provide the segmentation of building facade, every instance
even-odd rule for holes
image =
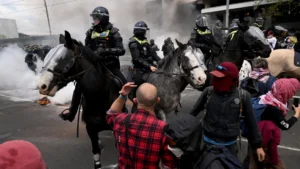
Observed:
[[[12,19],[6,19],[0,18],[0,39],[19,38],[17,37],[19,37],[17,28],[16,21]]]

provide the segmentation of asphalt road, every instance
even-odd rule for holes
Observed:
[[[0,96],[0,143],[10,140],[20,139],[29,141],[35,144],[40,150],[49,168],[50,169],[93,169],[93,160],[91,150],[91,144],[85,130],[85,125],[81,123],[80,126],[80,137],[76,139],[76,122],[71,123],[63,121],[58,117],[59,112],[63,109],[62,107],[52,106],[46,106],[44,107],[32,102],[17,101],[19,102],[12,101],[7,97]],[[282,132],[282,139],[280,153],[288,169],[294,169],[299,168],[298,161],[300,158],[300,141],[299,122],[292,129],[286,132]],[[117,161],[117,151],[114,145],[114,141],[111,132],[107,131],[99,134],[102,142],[105,147],[101,158],[104,166],[114,165]],[[185,113],[189,111],[200,94],[200,92],[186,88],[182,95],[182,102],[183,108],[179,110],[181,113]],[[245,155],[246,144],[243,140],[242,155]]]

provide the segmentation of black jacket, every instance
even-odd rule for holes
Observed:
[[[191,35],[191,39],[190,37],[189,43],[196,45],[194,46],[200,48],[201,50],[205,55],[210,54],[210,52],[214,52],[213,54],[221,53],[219,52],[223,49],[222,48],[216,40],[214,36],[212,34],[210,30],[208,29],[205,31],[201,31],[200,29],[196,28],[192,31]],[[215,48],[216,46],[217,48],[217,49]]]
[[[109,64],[116,64],[120,65],[118,57],[123,55],[125,54],[125,50],[123,44],[123,40],[119,32],[119,28],[114,27],[110,22],[106,27],[102,28],[99,26],[94,26],[90,29],[88,30],[86,34],[85,45],[91,48],[92,52],[93,50],[96,54],[98,58],[96,59],[104,61],[104,63]]]
[[[129,47],[131,54],[132,58],[132,62],[134,66],[134,68],[137,68],[146,70],[150,70],[150,66],[154,66],[153,62],[155,61],[157,62],[162,59],[158,56],[157,57],[157,53],[151,49],[151,47],[146,38],[142,39],[141,38],[139,39],[136,37],[131,37],[129,43]]]
[[[240,133],[240,102],[239,92],[237,88],[236,88],[226,94],[222,94],[214,92],[212,94],[209,103],[207,103],[207,111],[205,116],[203,125],[204,135],[213,140],[217,142],[229,142],[237,139],[237,138]],[[249,141],[253,149],[261,148],[261,138],[256,121],[254,112],[252,106],[251,97],[248,92],[244,91],[244,97],[242,102],[243,110],[243,115],[245,118],[246,124],[249,130]],[[207,101],[208,87],[203,92],[192,110],[189,114],[196,116],[203,110],[205,105]]]
[[[293,116],[288,120],[285,119],[285,117],[281,111],[276,107],[269,105],[268,105],[265,110],[262,114],[261,116],[261,120],[270,120],[276,124],[279,128],[283,130],[287,130],[291,128],[297,121],[298,120],[297,118]]]

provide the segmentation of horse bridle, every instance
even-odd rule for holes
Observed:
[[[69,83],[70,82],[75,80],[81,76],[85,73],[93,68],[94,67],[91,67],[80,72],[74,75],[67,78],[65,78],[65,74],[71,69],[77,60],[83,58],[83,56],[81,52],[80,56],[77,56],[70,61],[71,62],[67,64],[62,72],[63,73],[60,73],[48,68],[47,71],[53,73],[54,76],[58,77],[59,81],[58,84],[60,84],[64,85]]]

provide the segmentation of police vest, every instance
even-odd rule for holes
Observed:
[[[204,35],[211,34],[211,31],[207,29],[204,31],[200,31],[202,30],[198,29],[197,32],[199,35]]]
[[[140,54],[140,56],[147,60],[149,59],[150,55],[150,50],[149,52],[150,46],[150,44],[147,39],[143,40],[139,40],[138,38],[134,37],[133,36],[133,40],[137,42],[138,42],[138,46]]]
[[[107,48],[111,48],[112,46],[111,33],[111,31],[109,30],[104,31],[100,33],[96,32],[98,31],[93,30],[91,34],[91,38],[94,44],[92,45],[96,47],[96,48],[100,47]]]

